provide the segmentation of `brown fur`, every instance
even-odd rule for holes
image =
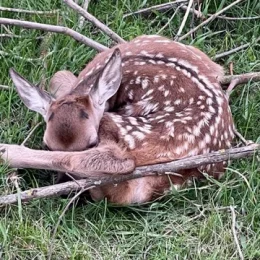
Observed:
[[[119,166],[124,158],[128,158],[132,168],[134,161],[136,166],[166,162],[189,156],[228,148],[233,137],[233,121],[227,101],[218,81],[223,75],[223,69],[218,65],[210,60],[208,56],[196,48],[173,42],[161,37],[140,36],[128,43],[122,44],[99,54],[89,63],[76,80],[69,80],[71,90],[59,95],[57,100],[53,102],[48,113],[53,117],[47,125],[48,141],[49,139],[54,150],[83,150],[87,148],[93,129],[98,129],[99,147],[104,150],[98,152],[98,156],[91,160],[86,159],[88,165],[82,165],[100,169],[99,164],[103,164],[101,168],[108,168],[108,173],[111,165],[118,164],[118,174],[124,170]],[[148,201],[162,194],[174,184],[178,187],[184,185],[191,177],[202,178],[202,170],[217,178],[225,171],[221,162],[196,169],[181,171],[176,175],[143,178],[116,185],[109,185],[91,190],[92,197],[97,200],[107,197],[109,201],[121,204],[138,203]],[[123,64],[123,77],[119,90],[107,103],[107,108],[101,120],[95,120],[94,109],[89,93],[95,84],[99,75],[115,48],[119,48],[122,56]],[[81,109],[89,118],[80,116]],[[60,86],[60,82],[56,78],[54,82]]]

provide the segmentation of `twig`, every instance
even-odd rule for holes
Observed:
[[[250,145],[248,144],[254,143],[252,141],[248,140],[245,139],[242,134],[241,135],[237,129],[234,129],[234,133],[238,139],[240,139],[243,144],[246,145]]]
[[[234,21],[239,20],[253,20],[260,19],[260,16],[248,17],[235,17],[223,16],[219,15],[215,17],[219,19]],[[199,11],[193,8],[192,8],[188,11],[194,14],[197,18],[201,19],[205,19],[205,17],[202,12]],[[186,5],[182,5],[181,8],[182,9],[185,11],[187,10],[187,6]],[[207,17],[209,17],[213,16],[213,14],[207,14]]]
[[[204,14],[203,16],[202,12],[199,11],[194,8],[192,8],[188,11],[194,14],[194,16],[195,14],[197,18],[204,18]],[[188,7],[186,5],[182,5],[181,8],[182,10],[187,11]]]
[[[80,188],[80,185],[77,181],[70,173],[66,172],[65,175],[66,175],[72,180],[77,183]]]
[[[226,91],[226,95],[229,100],[229,98],[231,93],[234,88],[238,85],[238,81],[240,81],[236,78],[234,79],[230,82],[230,84],[227,89]]]
[[[29,139],[35,131],[42,123],[43,122],[39,122],[39,123],[35,125],[29,133],[28,135],[21,144],[21,146],[24,146]]]
[[[0,89],[6,90],[10,89],[9,86],[4,85],[0,85]]]
[[[235,74],[233,73],[234,67],[234,66],[233,62],[230,62],[229,65],[229,74],[231,75]]]
[[[80,16],[79,21],[79,25],[78,26],[80,30],[82,27],[83,27],[85,19],[83,16]],[[85,0],[83,4],[82,8],[87,11],[90,0]]]
[[[101,22],[96,18],[81,7],[71,0],[63,0],[66,5],[67,3],[67,5],[78,13],[82,15],[83,17],[89,21],[98,28],[110,37],[110,38],[119,43],[122,43],[127,42],[119,36],[108,27]]]
[[[211,16],[196,27],[191,30],[187,33],[178,39],[181,41],[188,37],[188,36],[192,34],[196,31],[203,26],[207,24],[213,20],[218,16],[229,9],[233,6],[239,3],[240,2],[245,1],[243,0],[237,0],[235,1],[229,5],[219,11]]]
[[[93,177],[86,179],[78,180],[76,184],[73,180],[69,182],[28,190],[20,193],[21,201],[30,201],[30,200],[62,195],[68,194],[72,191],[78,190],[81,188],[85,189],[91,187],[95,187],[113,183],[114,184],[137,178],[148,176],[156,176],[161,174],[165,174],[165,172],[177,172],[182,169],[186,169],[197,168],[202,165],[236,159],[242,158],[254,155],[260,148],[260,144],[252,144],[247,146],[236,148],[215,152],[209,154],[193,156],[178,160],[167,163],[139,167],[135,169],[134,173],[127,175],[119,176],[99,177],[101,178]],[[17,201],[17,194],[9,194],[11,195],[1,196],[0,199],[0,205],[6,205],[18,202]]]
[[[218,16],[215,18],[226,20],[232,20],[230,21],[234,20],[232,21],[241,20],[251,20],[260,19],[260,16],[250,17],[234,17],[222,16]],[[208,14],[208,16],[212,16],[212,14]]]
[[[227,56],[231,54],[235,53],[239,51],[247,48],[254,43],[247,43],[245,44],[244,44],[235,48],[232,49],[228,51],[226,51],[222,53],[217,54],[214,58],[214,60],[216,60]],[[259,41],[260,41],[260,37],[258,38],[253,42],[256,43]]]
[[[242,260],[244,260],[244,257],[239,243],[236,230],[236,216],[235,211],[233,206],[230,206],[230,209],[232,217],[232,231],[235,243],[238,251],[239,257]]]
[[[178,31],[175,37],[175,40],[178,41],[184,27],[186,23],[188,16],[190,12],[191,6],[192,8],[193,0],[189,0],[189,3],[183,19]]]
[[[0,34],[0,38],[26,38],[26,36],[17,35],[13,34]],[[39,40],[37,39],[41,39],[45,38],[42,36],[37,37],[33,38]]]
[[[137,11],[129,13],[123,15],[123,19],[124,18],[134,15],[143,14],[148,14],[156,10],[157,11],[163,11],[169,9],[171,9],[173,6],[178,5],[182,3],[185,3],[189,0],[178,0],[174,1],[158,5],[153,6],[148,8],[141,9]]]
[[[9,53],[2,51],[0,51],[0,56],[12,56],[14,58],[25,61],[30,62],[38,62],[42,60],[38,58],[26,58],[16,55],[12,54],[14,53]]]
[[[46,15],[55,14],[59,12],[58,8],[57,10],[45,11],[28,10],[22,9],[12,8],[4,7],[0,6],[0,11],[17,12],[17,13],[34,14],[44,14]]]
[[[250,81],[255,82],[260,81],[260,72],[251,72],[253,73],[248,73],[237,75],[224,76],[221,80],[220,78],[220,82],[222,85],[226,85],[230,84],[233,81],[235,81],[236,85],[243,84],[250,82]],[[226,88],[223,86],[224,90]]]
[[[70,36],[76,40],[100,52],[101,52],[108,49],[107,47],[73,30],[69,28],[61,26],[52,25],[33,22],[31,22],[20,20],[5,18],[0,18],[0,24],[13,25],[31,29],[37,29],[45,31],[58,33],[63,34]]]

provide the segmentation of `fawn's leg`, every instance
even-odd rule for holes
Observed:
[[[135,167],[135,162],[131,156],[127,153],[122,151],[116,144],[105,145],[82,152],[68,152],[50,151],[34,150],[18,145],[0,144],[0,163],[1,159],[12,167],[17,168],[23,168],[46,169],[64,172],[68,172],[80,178],[85,178],[91,176],[96,176],[102,174],[124,174],[132,172]]]

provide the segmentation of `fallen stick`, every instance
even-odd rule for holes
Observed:
[[[216,18],[221,14],[240,2],[245,1],[243,0],[237,0],[235,1],[229,5],[219,11],[211,16],[207,19],[197,26],[181,37],[180,36],[179,41],[181,41],[188,37],[190,35],[197,31],[198,29],[207,24]]]
[[[191,6],[192,8],[193,0],[189,0],[189,5],[188,3],[187,10],[186,9],[185,14],[181,24],[175,37],[175,39],[177,42],[182,32],[183,28],[184,28],[188,17],[190,12]]]
[[[40,15],[38,14],[50,15],[58,13],[60,11],[57,9],[58,10],[44,11],[29,10],[13,8],[5,7],[0,6],[0,11],[4,11],[20,13],[30,14],[34,15],[35,14]]]
[[[248,20],[253,20],[260,19],[260,16],[244,17],[232,17],[219,15],[215,17],[218,19],[233,21]],[[205,19],[205,17],[202,13],[202,12],[199,11],[193,8],[192,8],[188,11],[194,14],[198,19]],[[185,5],[184,5],[180,8],[183,9],[185,11],[186,11],[188,7]],[[208,17],[213,16],[213,14],[207,14],[206,16]]]
[[[247,48],[251,45],[260,41],[260,37],[258,38],[252,43],[250,42],[251,43],[247,43],[232,49],[215,55],[214,60],[216,60],[227,56],[231,54],[235,53],[239,51]]]
[[[12,34],[0,34],[0,38],[19,38],[22,39],[27,37],[25,36],[18,35]],[[37,37],[33,38],[39,40],[37,39],[41,39],[45,38],[42,36]]]
[[[87,20],[89,21],[98,28],[110,37],[110,38],[119,43],[122,43],[127,42],[123,39],[117,34],[111,30],[111,29],[101,22],[99,20],[84,9],[71,0],[64,0],[64,3],[81,15]]]
[[[11,56],[13,58],[29,62],[37,62],[42,61],[41,59],[37,58],[26,58],[16,55],[15,55],[12,53],[5,52],[0,50],[0,56]]]
[[[86,189],[89,187],[95,187],[104,185],[109,184],[115,184],[130,180],[147,176],[156,176],[162,174],[168,174],[165,172],[177,172],[180,170],[187,169],[196,168],[202,165],[247,157],[252,156],[260,149],[260,144],[252,144],[239,148],[233,148],[226,150],[214,152],[207,154],[194,156],[185,158],[167,163],[138,167],[135,170],[132,174],[126,175],[103,177],[96,177],[85,179],[77,180],[77,182],[72,181],[68,182],[39,188],[35,188],[21,192],[19,195],[22,202],[30,201],[30,200],[50,197],[69,194],[73,191],[78,191],[82,189]],[[18,200],[18,194],[9,194],[11,195],[0,196],[0,206],[16,203]]]
[[[175,6],[180,4],[188,2],[188,0],[178,0],[170,2],[162,4],[161,4],[146,8],[142,9],[129,13],[123,15],[123,19],[124,18],[134,15],[145,14],[149,14],[154,11],[162,11],[170,9]]]
[[[254,72],[250,73],[247,73],[238,75],[234,75],[224,76],[220,81],[220,82],[222,85],[223,89],[227,88],[224,86],[227,85],[231,83],[233,81],[235,81],[236,84],[234,85],[244,84],[250,82],[250,81],[255,82],[260,81],[260,72]]]
[[[81,17],[80,15],[78,28],[81,29],[82,29],[83,25],[84,25],[85,19],[82,15]],[[87,11],[88,9],[88,7],[90,0],[84,0],[84,4],[83,2],[82,8]]]
[[[42,30],[45,31],[58,33],[67,35],[84,44],[100,52],[101,52],[108,49],[107,47],[75,31],[71,29],[66,27],[47,24],[38,23],[34,22],[31,22],[20,20],[5,18],[0,18],[0,24],[11,25],[13,25],[25,28]]]
[[[0,89],[6,90],[10,89],[9,86],[4,85],[0,85]]]

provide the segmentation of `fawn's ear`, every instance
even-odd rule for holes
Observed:
[[[13,82],[20,97],[23,102],[29,109],[39,113],[45,118],[49,107],[52,100],[52,98],[50,94],[42,90],[36,86],[29,82],[20,75],[13,69],[10,69],[9,72]]]
[[[109,60],[101,72],[94,86],[91,90],[89,94],[93,102],[94,106],[98,107],[103,106],[105,106],[105,102],[117,92],[121,83],[122,75],[122,60],[120,51],[117,47],[113,53]]]

